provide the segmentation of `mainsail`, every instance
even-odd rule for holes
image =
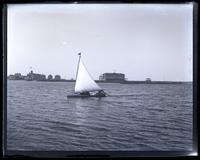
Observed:
[[[79,56],[79,62],[77,71],[76,80],[75,89],[75,93],[88,92],[93,91],[97,91],[102,90],[99,85],[95,82],[89,74],[84,65],[81,59],[81,55],[79,54],[80,58]]]

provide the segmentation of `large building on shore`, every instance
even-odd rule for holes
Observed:
[[[31,71],[31,72],[27,74],[26,79],[27,80],[46,80],[46,76],[42,74],[37,74],[32,72],[34,71]]]
[[[99,79],[101,81],[125,81],[125,74],[119,73],[105,73],[101,75],[100,74]]]

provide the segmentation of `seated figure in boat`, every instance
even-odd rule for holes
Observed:
[[[106,96],[106,93],[102,90],[98,91],[95,95],[100,96]]]
[[[90,93],[86,91],[87,92],[81,92],[80,95],[90,96]]]

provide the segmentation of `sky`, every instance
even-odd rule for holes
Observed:
[[[36,73],[44,74],[47,76],[51,73],[54,77],[57,73],[63,78],[68,79],[75,78],[78,60],[78,53],[82,52],[82,59],[85,66],[94,79],[98,79],[101,74],[109,72],[124,73],[127,80],[144,80],[147,78],[157,81],[192,81],[193,67],[193,3],[188,3],[184,4],[89,4],[12,4],[8,5],[7,33],[8,37],[7,45],[8,49],[7,74],[20,73],[25,76],[31,69]]]

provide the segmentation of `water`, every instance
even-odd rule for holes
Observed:
[[[69,151],[75,150],[80,151],[104,150],[109,151],[126,150],[135,151],[158,150],[188,150],[192,149],[192,121],[193,117],[192,94],[192,84],[130,84],[102,83],[98,84],[111,96],[102,98],[74,99],[67,99],[67,95],[73,92],[74,83],[68,82],[52,82],[20,81],[8,81],[7,106],[7,148],[10,150],[50,151],[48,150]]]

